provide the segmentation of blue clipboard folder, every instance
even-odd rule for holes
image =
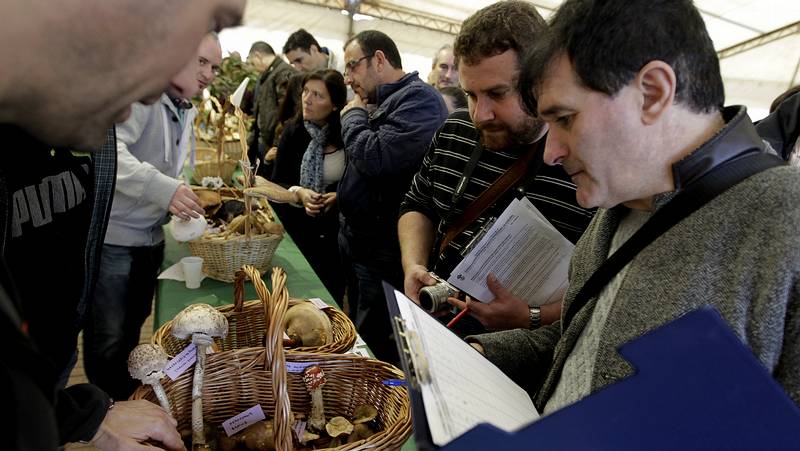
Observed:
[[[622,346],[619,353],[637,369],[635,375],[610,386],[511,434],[488,424],[479,425],[442,447],[446,451],[477,450],[700,450],[800,450],[800,410],[713,308],[707,307],[696,310]],[[441,449],[433,443],[427,422],[426,409],[419,391],[413,382],[409,385],[415,441],[420,450]],[[402,339],[402,331],[395,330],[403,367],[411,382],[414,377],[413,348]],[[391,318],[397,318],[399,314],[393,288],[384,283]]]

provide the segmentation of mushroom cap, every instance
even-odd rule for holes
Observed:
[[[128,371],[132,377],[146,384],[153,384],[165,376],[163,371],[168,361],[168,356],[164,350],[159,345],[151,344],[140,344],[129,353],[128,362]]]
[[[353,432],[353,425],[346,418],[339,416],[333,418],[326,424],[325,428],[328,433],[331,437],[336,437],[343,434],[349,434]]]
[[[374,406],[367,404],[363,404],[356,408],[353,414],[353,423],[356,424],[365,423],[374,420],[377,416],[377,410]]]
[[[326,383],[326,380],[323,369],[317,365],[313,365],[306,367],[303,371],[303,380],[305,384],[308,391],[319,389]]]
[[[228,322],[225,316],[213,307],[207,304],[192,304],[187,307],[176,315],[172,323],[172,334],[179,339],[186,339],[195,334],[202,334],[212,337],[226,337],[228,330]]]

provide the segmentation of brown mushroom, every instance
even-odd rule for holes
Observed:
[[[284,321],[284,326],[287,334],[297,346],[321,346],[333,342],[332,324],[328,316],[321,310],[309,302],[302,302],[292,306],[287,310]]]
[[[353,431],[348,437],[347,443],[351,443],[368,438],[376,433],[365,423],[361,423],[359,424],[354,424]]]
[[[303,380],[311,396],[312,406],[310,417],[307,424],[316,430],[321,431],[325,428],[326,422],[324,412],[324,405],[322,393],[322,387],[326,382],[323,370],[317,365],[312,365],[304,369],[303,376]]]
[[[353,423],[358,424],[365,423],[374,420],[377,416],[377,410],[373,405],[364,404],[357,407],[354,412],[353,417]]]
[[[353,424],[345,418],[341,416],[338,416],[333,418],[325,425],[325,429],[331,437],[337,437],[341,435],[348,434],[352,433],[354,428]]]

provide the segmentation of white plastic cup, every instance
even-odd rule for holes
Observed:
[[[203,258],[195,256],[189,256],[181,259],[181,263],[185,279],[186,288],[193,289],[199,288],[203,274],[202,272]]]

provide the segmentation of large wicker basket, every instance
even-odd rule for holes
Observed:
[[[255,347],[263,347],[268,323],[265,317],[267,299],[260,299],[244,302],[245,280],[257,278],[261,281],[259,271],[251,266],[245,266],[236,275],[234,286],[234,304],[217,308],[228,318],[229,331],[225,339],[215,338],[215,343],[220,350],[227,351]],[[289,352],[345,353],[353,347],[356,339],[356,330],[349,318],[341,311],[331,307],[323,310],[331,321],[333,332],[333,338],[332,342],[322,346],[314,347],[300,347],[288,349]],[[151,342],[160,345],[170,357],[177,355],[189,344],[191,340],[181,340],[172,335],[172,319],[159,327],[152,337]],[[289,301],[289,305],[308,301],[295,299]],[[286,290],[285,283],[282,283],[283,290]]]
[[[267,347],[215,353],[207,357],[202,395],[204,420],[214,425],[258,404],[274,424],[276,450],[292,449],[290,410],[304,414],[310,411],[310,397],[302,380],[301,373],[286,373],[286,363],[316,363],[325,371],[327,382],[322,388],[326,418],[337,416],[351,417],[356,407],[363,404],[372,404],[379,412],[377,420],[380,431],[371,437],[334,448],[340,450],[368,449],[385,450],[400,448],[411,433],[409,398],[405,387],[383,383],[388,380],[404,378],[402,372],[388,363],[353,355],[299,353],[284,355],[282,344],[283,327],[270,327]],[[187,426],[191,420],[192,371],[186,371],[175,381],[166,380],[162,381],[180,428]],[[279,269],[273,272],[273,287],[278,295],[267,297],[272,326],[282,324],[288,302],[288,295],[280,289]],[[150,386],[142,386],[133,394],[132,399],[146,399],[155,402],[156,398]],[[257,291],[266,292],[263,281],[255,281]]]

